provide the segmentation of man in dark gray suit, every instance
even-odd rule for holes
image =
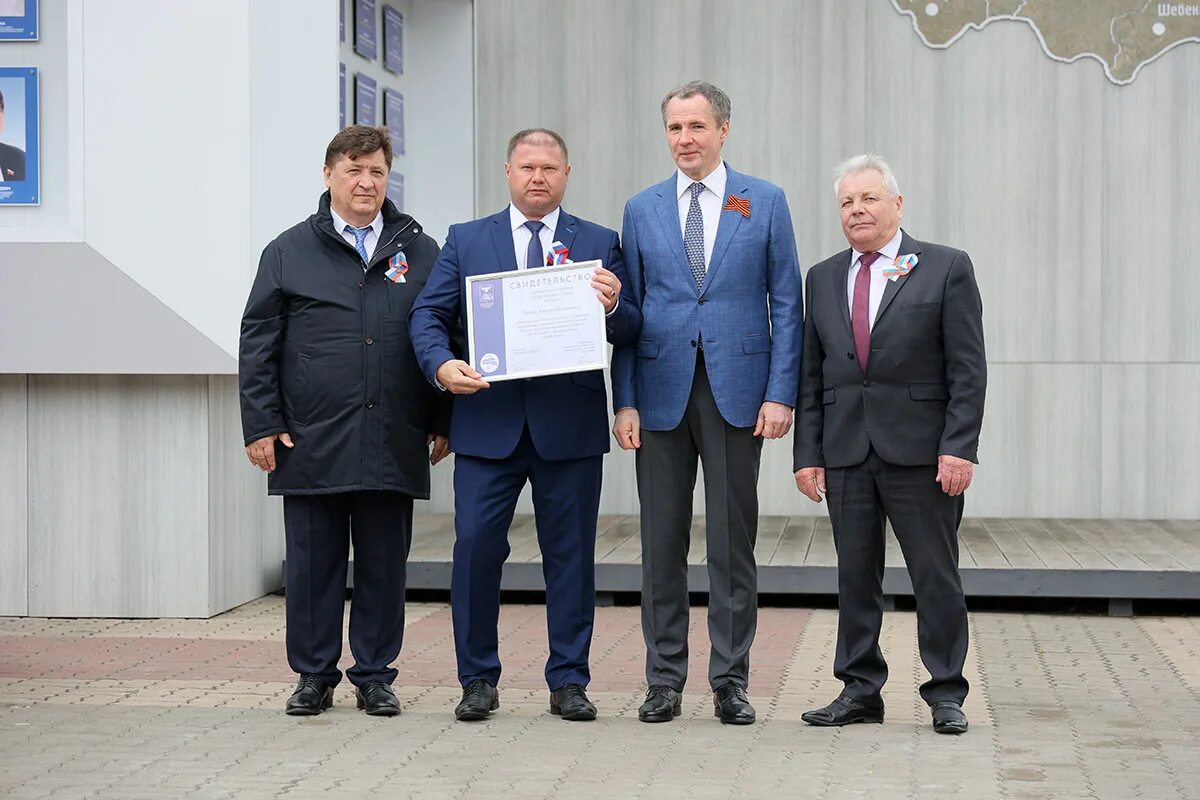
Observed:
[[[855,722],[882,722],[884,709],[881,693],[888,669],[878,644],[882,619],[885,519],[890,520],[906,560],[917,604],[919,650],[931,678],[919,688],[939,733],[963,733],[968,724],[961,707],[969,688],[962,672],[968,645],[967,613],[958,568],[958,532],[965,492],[971,482],[983,414],[986,374],[981,301],[970,258],[962,251],[913,239],[899,228],[904,202],[890,168],[879,156],[861,155],[842,162],[835,185],[843,229],[851,247],[809,269],[794,464],[797,488],[816,503],[827,493],[838,559],[839,620],[834,673],[846,686],[830,705],[801,716],[812,725],[837,726]]]

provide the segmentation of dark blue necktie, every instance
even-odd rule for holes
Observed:
[[[544,266],[544,258],[542,246],[539,235],[540,230],[546,226],[540,221],[527,221],[524,226],[531,232],[531,239],[527,251],[526,268],[536,268]]]

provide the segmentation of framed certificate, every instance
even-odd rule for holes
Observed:
[[[404,120],[404,99],[403,95],[392,89],[385,88],[383,92],[384,124],[390,133],[395,154],[400,155],[405,155]]]
[[[365,58],[372,61],[376,60],[378,49],[376,14],[376,0],[352,0],[354,12],[354,51]]]
[[[597,260],[552,267],[509,271],[466,277],[469,364],[489,382],[601,369],[607,368],[607,350],[603,307],[590,284],[596,268],[604,266]]]
[[[382,13],[384,54],[383,63],[385,69],[395,74],[403,74],[403,13],[389,5],[384,5]]]
[[[40,199],[38,69],[34,67],[0,67],[0,206],[39,205]]]
[[[38,41],[38,0],[0,0],[0,41]]]
[[[377,94],[377,84],[374,79],[362,73],[355,73],[355,124],[374,126],[376,122]]]

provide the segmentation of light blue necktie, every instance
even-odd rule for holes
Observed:
[[[544,256],[539,234],[544,225],[541,221],[526,221],[525,225],[532,235],[527,251],[526,268],[538,268],[544,266]]]
[[[702,212],[698,200],[699,196],[705,187],[703,183],[695,182],[690,186],[691,199],[685,224],[684,237],[684,245],[688,261],[693,277],[698,288],[702,287],[705,277],[706,271],[704,245],[704,232]]]
[[[355,238],[355,242],[354,246],[365,265],[369,263],[369,258],[365,246],[366,235],[372,230],[371,226],[367,226],[362,228],[357,228],[351,225],[347,224],[345,230],[352,233]]]

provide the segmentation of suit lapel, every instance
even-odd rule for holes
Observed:
[[[834,287],[836,304],[840,309],[846,328],[846,332],[853,341],[853,331],[847,295],[847,288],[848,274],[854,253],[853,249],[848,249],[841,257],[836,267]]]
[[[721,210],[719,217],[717,233],[708,267],[701,290],[701,296],[708,290],[730,242],[745,217],[735,210]],[[728,193],[748,200],[748,186],[743,176],[726,165]],[[722,209],[726,202],[726,198],[720,198]]]
[[[498,271],[515,270],[517,266],[515,258],[513,234],[509,224],[509,214],[507,208],[492,217],[492,239],[497,260]]]
[[[657,209],[664,240],[671,249],[676,263],[682,265],[689,283],[694,287],[695,283],[691,276],[690,268],[688,263],[679,220],[678,198],[675,193],[676,185],[676,175],[658,185],[659,200]]]
[[[888,280],[873,324],[877,326],[893,300],[911,276],[912,271],[907,275],[900,277],[895,280]],[[920,254],[920,244],[903,232],[898,255]],[[913,269],[919,269],[919,263]]]
[[[559,218],[553,235],[552,242],[559,242],[568,249],[568,258],[574,261],[581,260],[571,257],[570,250],[572,249],[578,227],[575,219],[564,211],[560,209]]]

